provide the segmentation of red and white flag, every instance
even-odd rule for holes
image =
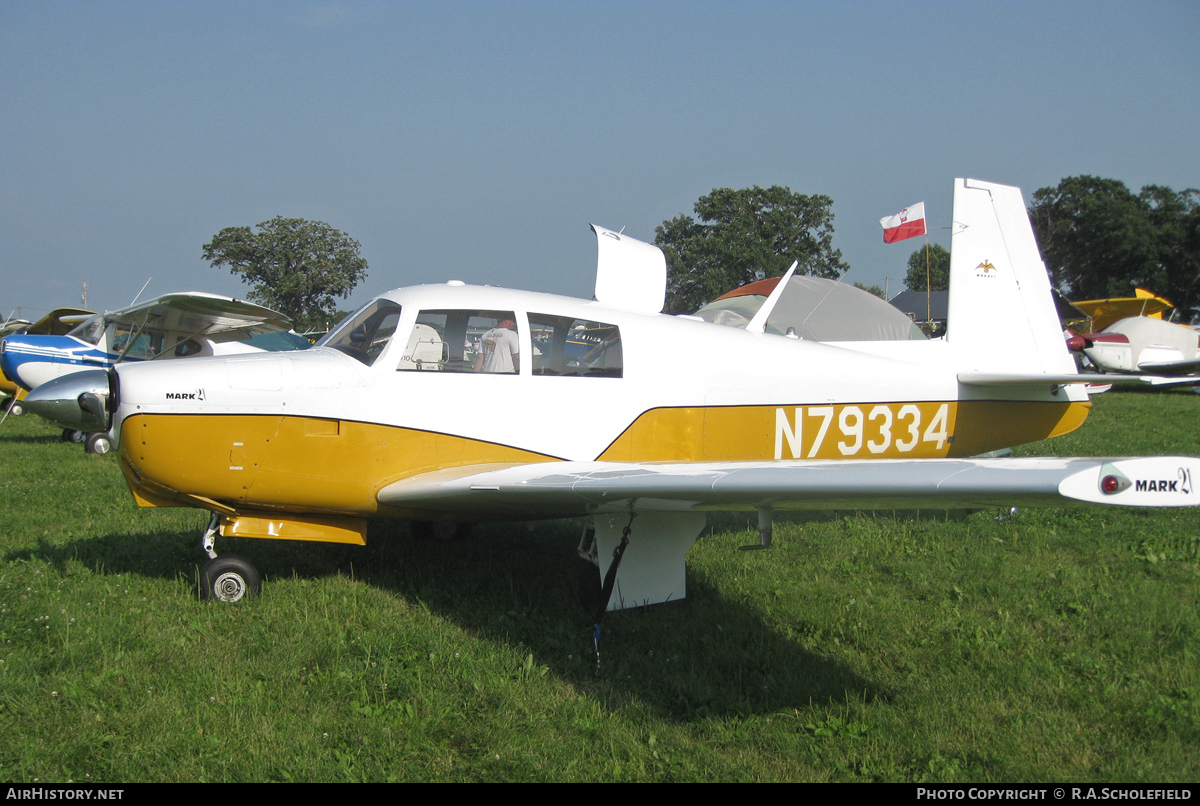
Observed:
[[[922,202],[901,210],[898,214],[880,219],[881,225],[884,229],[884,243],[891,243],[926,234],[924,203]]]

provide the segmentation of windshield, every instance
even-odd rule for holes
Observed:
[[[317,346],[331,347],[369,366],[381,355],[395,331],[402,307],[387,299],[378,299],[369,304],[320,341]]]
[[[79,339],[95,346],[99,341],[104,329],[103,315],[98,314],[87,319],[82,323],[70,331],[68,335]]]

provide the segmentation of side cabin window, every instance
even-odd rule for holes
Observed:
[[[162,352],[164,340],[163,332],[146,329],[140,332],[135,328],[123,325],[116,325],[110,350],[119,354],[124,354],[127,358],[148,360],[153,358]]]
[[[426,310],[419,313],[397,368],[401,371],[436,371],[466,373],[518,374],[520,370],[519,334],[514,311],[455,310]]]
[[[384,350],[394,334],[400,316],[401,306],[389,300],[378,299],[366,306],[318,343],[337,350],[371,367]]]
[[[542,314],[529,313],[529,319],[533,350],[533,375],[569,375],[591,377],[623,377],[623,355],[619,328],[614,325],[588,320]]]

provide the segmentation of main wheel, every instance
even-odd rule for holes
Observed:
[[[88,435],[85,444],[85,451],[89,453],[104,455],[110,452],[113,446],[110,437],[105,433],[94,433]]]
[[[83,443],[87,437],[85,433],[74,429],[66,428],[61,432],[60,439],[62,442],[78,444]]]
[[[26,408],[24,403],[14,398],[10,398],[5,406],[10,414],[15,417],[22,416],[25,412]]]
[[[201,598],[233,603],[258,594],[261,589],[261,576],[252,564],[243,558],[230,555],[211,560],[202,567],[200,575]]]

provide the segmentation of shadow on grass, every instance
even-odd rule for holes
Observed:
[[[19,444],[57,444],[63,442],[59,434],[47,435],[15,434],[10,432],[6,433],[4,429],[0,427],[0,439],[8,443]],[[64,449],[69,449],[68,443],[64,443]],[[82,450],[82,446],[76,446],[75,450]]]
[[[839,662],[817,654],[765,623],[760,611],[730,600],[704,576],[689,570],[687,600],[604,616],[601,667],[597,673],[592,641],[592,616],[582,604],[589,574],[596,572],[574,554],[581,521],[542,522],[533,533],[520,524],[479,524],[473,538],[448,544],[415,540],[404,523],[372,523],[367,547],[224,538],[218,540],[218,552],[244,556],[258,567],[267,581],[345,575],[425,607],[484,640],[505,643],[531,653],[537,663],[614,710],[636,702],[668,718],[682,720],[771,712],[817,704],[890,699],[890,695]],[[36,558],[64,569],[74,560],[101,574],[126,573],[162,578],[195,577],[194,570],[201,560],[199,518],[195,534],[165,533],[124,534],[39,547],[6,555],[9,561]]]

